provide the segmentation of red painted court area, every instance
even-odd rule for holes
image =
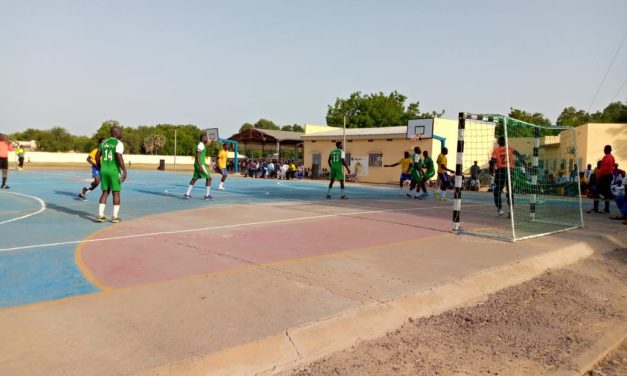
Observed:
[[[120,288],[182,278],[189,276],[218,272],[255,265],[319,256],[415,240],[448,232],[450,228],[450,208],[437,208],[435,203],[428,206],[407,205],[397,201],[372,203],[354,202],[348,205],[311,204],[270,206],[266,205],[248,205],[208,208],[150,216],[127,222],[120,226],[111,226],[90,236],[90,242],[83,243],[77,250],[76,259],[85,276],[102,288]]]

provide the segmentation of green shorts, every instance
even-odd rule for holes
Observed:
[[[193,176],[194,179],[210,179],[211,177],[209,170],[204,171],[206,170],[200,168],[196,165],[194,165],[194,169]]]
[[[333,180],[344,180],[343,168],[331,168],[330,175],[330,179]]]
[[[422,179],[422,173],[417,170],[413,169],[411,171],[412,180],[416,182],[420,182]]]
[[[101,179],[101,185],[102,191],[120,192],[122,184],[121,182],[120,173],[116,171],[100,171]]]
[[[435,174],[435,172],[433,171],[427,171],[424,176],[423,178],[426,182],[426,180],[430,180]]]

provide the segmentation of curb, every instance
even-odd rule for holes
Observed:
[[[592,255],[596,250],[602,252],[624,246],[624,241],[612,235],[606,235],[516,262],[485,270],[454,282],[436,286],[428,290],[404,296],[390,301],[368,305],[311,323],[289,329],[279,334],[203,356],[193,358],[138,373],[142,376],[155,375],[227,375],[231,376],[246,375],[268,376],[303,366],[336,352],[349,348],[359,342],[380,337],[389,332],[397,329],[411,318],[429,317],[459,307],[472,305],[486,299],[489,294],[530,280],[549,270],[566,267]],[[612,349],[601,356],[596,352],[587,357],[583,369],[589,364],[594,365]]]
[[[612,352],[620,346],[627,337],[627,324],[621,323],[616,325],[613,331],[608,333],[603,336],[586,351],[574,360],[575,365],[574,369],[558,371],[550,375],[555,376],[587,376],[592,369]]]

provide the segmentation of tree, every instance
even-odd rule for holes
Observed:
[[[518,120],[537,125],[541,125],[546,126],[551,125],[551,121],[547,118],[541,113],[532,113],[518,109],[510,108],[510,112],[508,115],[508,117]]]
[[[326,120],[328,125],[338,127],[343,126],[344,117],[346,116],[347,128],[382,127],[406,125],[409,119],[422,118],[428,118],[433,115],[419,112],[419,102],[409,102],[405,107],[406,96],[399,94],[396,90],[386,96],[383,92],[363,95],[361,92],[353,92],[348,99],[337,98],[333,106],[328,106]]]
[[[590,122],[595,123],[627,123],[627,103],[617,102],[612,102],[601,112],[597,112],[591,115],[591,119]]]
[[[286,125],[281,127],[281,130],[284,131],[303,132],[304,134],[304,128],[301,126],[297,124],[292,124],[294,125]]]
[[[152,134],[144,139],[143,145],[146,152],[152,154],[158,154],[159,149],[160,149],[165,145],[166,139],[165,137],[159,134]]]
[[[98,130],[92,137],[93,140],[97,140],[99,138],[107,139],[111,137],[111,132],[110,134],[111,129],[113,126],[122,127],[118,121],[116,120],[108,120],[103,122]]]
[[[279,130],[280,128],[273,122],[269,120],[261,118],[254,125],[255,128],[260,129],[275,130]]]
[[[541,113],[533,113],[518,109],[510,108],[510,111],[508,115],[509,118],[536,125],[545,126],[550,126],[552,122]],[[534,137],[533,127],[518,126],[514,127],[510,126],[508,129],[508,137]],[[556,129],[555,131],[548,129],[542,129],[541,135],[553,135],[559,132]],[[496,128],[496,135],[500,136],[504,135],[504,131],[503,127],[500,123]]]
[[[576,127],[590,122],[591,118],[590,114],[583,110],[578,110],[571,106],[564,109],[558,117],[556,124],[562,126],[569,126]]]
[[[241,132],[250,129],[255,128],[255,126],[253,124],[249,123],[245,123],[240,127],[239,131]]]
[[[43,136],[38,140],[38,149],[43,150],[41,151],[57,152],[61,151],[62,152],[70,151],[74,145],[73,144],[73,136],[67,132],[67,130],[61,127],[55,127],[45,132],[41,135]]]

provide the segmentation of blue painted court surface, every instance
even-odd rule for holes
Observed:
[[[90,184],[90,171],[86,169],[62,171],[41,170],[18,173],[10,171],[9,180],[10,190],[0,192],[0,286],[0,307],[13,306],[95,292],[99,289],[85,279],[75,263],[74,254],[78,242],[105,226],[121,226],[125,224],[98,223],[94,221],[98,208],[99,189],[89,194],[86,201],[77,200],[77,195],[81,188]],[[191,200],[183,200],[182,196],[189,181],[189,173],[156,172],[130,170],[127,182],[123,185],[120,215],[125,221],[152,214],[211,206],[284,202],[291,200],[306,201],[325,201],[326,182],[296,181],[281,181],[260,179],[234,178],[227,180],[225,191],[212,190],[215,201],[203,201],[204,181],[198,181]],[[396,188],[348,185],[346,192],[352,199],[402,200]],[[334,200],[340,196],[339,183],[333,190]],[[105,215],[111,216],[111,197]],[[212,185],[217,188],[217,178]]]
[[[0,307],[14,306],[100,291],[83,276],[76,263],[75,254],[77,245],[91,234],[108,226],[125,226],[124,222],[117,224],[95,222],[101,189],[89,194],[86,201],[78,200],[77,193],[91,182],[90,169],[61,171],[41,170],[10,173],[9,184],[13,189],[0,192],[0,290]],[[211,190],[215,201],[203,201],[205,190],[204,181],[197,182],[190,201],[182,199],[190,178],[190,173],[182,173],[130,170],[127,182],[123,184],[120,216],[125,221],[153,214],[169,212],[175,217],[177,211],[205,207],[219,207],[237,204],[283,203],[294,201],[329,201],[325,199],[328,181],[283,181],[232,177],[225,183],[226,191]],[[466,204],[462,204],[462,225],[472,225],[470,218],[478,219],[477,224],[483,226],[495,217],[492,193],[463,192]],[[407,200],[396,187],[379,187],[348,184],[346,190],[351,200],[380,200],[401,201],[410,206],[423,206],[416,200]],[[559,198],[544,198],[545,202],[539,206],[554,216],[578,210],[578,200]],[[438,205],[440,217],[448,219],[452,212],[452,202]],[[528,198],[518,194],[517,201],[523,207],[529,207]],[[338,182],[331,193],[336,203],[340,194]],[[112,205],[110,196],[105,215],[111,217]],[[212,186],[217,187],[217,177]]]

